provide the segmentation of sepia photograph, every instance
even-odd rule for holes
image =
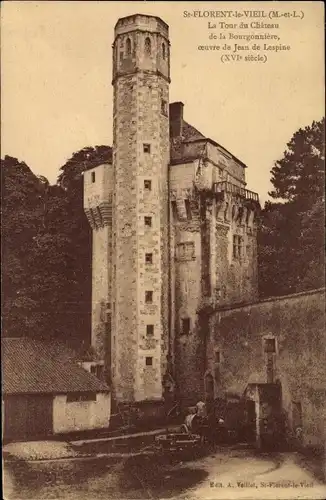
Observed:
[[[2,323],[1,338],[3,499],[8,500],[256,500],[323,500],[326,496],[325,189],[325,93],[324,2],[315,1],[28,1],[4,0],[1,6],[1,193]]]

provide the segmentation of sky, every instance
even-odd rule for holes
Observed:
[[[136,13],[152,14],[160,17],[169,25],[171,46],[171,71],[170,102],[181,100],[184,104],[184,118],[204,134],[222,145],[247,165],[246,176],[249,189],[259,193],[261,201],[265,201],[272,186],[270,182],[270,171],[275,161],[281,158],[288,142],[296,130],[322,118],[324,111],[324,15],[322,2],[115,2],[4,1],[1,8],[2,108],[1,157],[8,154],[26,162],[35,174],[46,176],[52,184],[56,181],[59,169],[74,152],[84,147],[112,143],[112,72],[111,55],[115,24],[118,18]],[[218,43],[209,39],[208,22],[230,21],[201,17],[184,17],[184,11],[212,11],[260,9],[267,13],[276,6],[280,13],[297,11],[304,14],[303,19],[282,17],[278,20],[253,19],[253,21],[279,23],[279,30],[245,29],[241,33],[277,33],[281,40],[270,44],[280,43],[292,46],[289,51],[269,52],[267,63],[251,62],[222,63],[218,52],[198,50],[198,45]]]

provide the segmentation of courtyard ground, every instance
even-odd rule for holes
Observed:
[[[74,458],[60,460],[36,461],[15,460],[4,464],[4,499],[9,500],[19,500],[76,499],[81,500],[114,499],[170,499],[183,500],[272,499],[297,499],[326,499],[326,487],[306,466],[297,453],[259,453],[249,449],[224,447],[217,449],[208,455],[190,459],[163,457],[152,455],[122,457]]]

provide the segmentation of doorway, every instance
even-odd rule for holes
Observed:
[[[214,381],[213,376],[209,373],[205,375],[204,385],[205,387],[205,399],[208,400],[213,400],[214,398]]]

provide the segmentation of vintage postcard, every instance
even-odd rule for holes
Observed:
[[[1,11],[1,83],[2,351],[3,498],[7,500],[86,499],[173,499],[180,500],[271,499],[326,499],[326,360],[324,246],[325,107],[324,6],[322,2],[41,1],[3,1]]]

